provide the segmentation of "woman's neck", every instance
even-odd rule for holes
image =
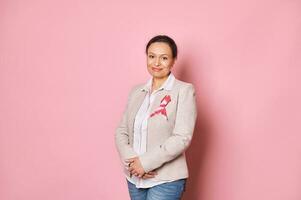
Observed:
[[[152,87],[152,91],[156,90],[161,87],[164,82],[168,79],[168,76],[166,76],[166,77],[158,79],[159,78],[155,78],[153,77]]]

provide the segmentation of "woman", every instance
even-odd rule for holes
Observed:
[[[150,75],[152,76],[146,84],[140,84],[134,87],[130,92],[126,108],[121,121],[116,130],[115,139],[116,144],[119,154],[124,165],[124,171],[126,175],[130,196],[132,200],[174,200],[180,199],[184,190],[188,172],[185,156],[185,152],[191,141],[196,121],[197,113],[194,88],[192,84],[178,80],[174,76],[171,72],[177,57],[177,47],[173,39],[164,35],[158,35],[150,40],[146,46],[147,62],[147,69]]]

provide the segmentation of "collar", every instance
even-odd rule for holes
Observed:
[[[167,79],[158,90],[162,90],[163,89],[167,90],[171,90],[175,80],[175,76],[170,72],[170,73]],[[150,78],[146,84],[142,87],[141,91],[144,91],[149,92],[152,85],[153,78]]]

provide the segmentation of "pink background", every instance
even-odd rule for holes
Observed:
[[[177,78],[193,83],[197,89],[198,119],[194,139],[188,153],[188,161],[191,174],[184,200],[301,200],[301,105],[300,82],[301,68],[301,2],[297,0],[276,1],[268,0],[244,0],[164,1],[127,1],[63,0],[58,1],[48,0],[0,0],[0,200],[66,200],[129,199],[124,178],[114,142],[114,132],[125,106],[129,90],[133,85],[148,80],[144,48],[148,40],[156,34],[167,34],[174,38],[179,48],[179,57],[173,72]]]

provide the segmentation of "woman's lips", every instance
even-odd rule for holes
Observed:
[[[152,69],[153,71],[158,72],[162,70],[163,69],[159,68],[152,67]]]

